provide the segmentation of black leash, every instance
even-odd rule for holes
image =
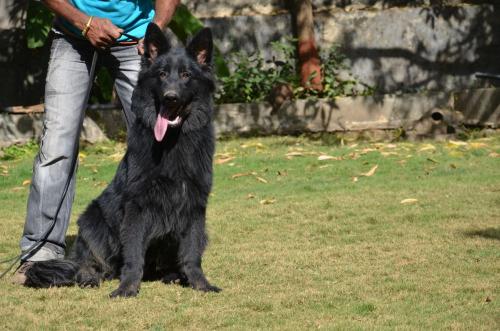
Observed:
[[[40,238],[26,251],[15,257],[6,260],[0,261],[1,264],[12,262],[8,268],[0,275],[0,279],[4,277],[19,261],[25,261],[32,256],[44,245],[55,226],[57,219],[68,190],[70,185],[71,179],[76,171],[76,166],[78,158],[79,144],[80,135],[85,115],[86,110],[92,87],[98,56],[98,52],[94,49],[89,75],[89,81],[87,93],[83,104],[80,116],[80,123],[76,137],[74,156],[69,174],[59,203],[54,216],[50,225]],[[15,269],[19,269],[20,265]]]
[[[132,40],[133,41],[138,41],[142,38],[138,38],[126,33],[123,32],[120,34]]]

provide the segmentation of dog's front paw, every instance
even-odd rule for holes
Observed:
[[[87,279],[78,282],[79,287],[84,288],[97,288],[101,285],[100,284],[98,279]]]
[[[92,287],[90,288],[99,287],[100,285],[100,281],[98,276],[94,274],[79,272],[76,277],[77,283],[81,288],[87,288]]]
[[[138,288],[134,287],[130,287],[124,288],[120,287],[114,291],[109,294],[110,298],[123,297],[133,297],[137,296],[138,292],[139,292]]]
[[[222,291],[222,289],[212,285],[208,284],[205,284],[207,285],[196,287],[194,287],[194,289],[205,292],[213,292],[218,293]]]

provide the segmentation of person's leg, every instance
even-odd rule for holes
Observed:
[[[131,103],[133,91],[136,85],[141,65],[141,58],[138,52],[136,45],[130,45],[128,46],[116,46],[112,47],[108,58],[106,59],[105,64],[109,69],[115,81],[115,88],[122,105],[126,121],[127,129],[131,126],[135,120],[135,115],[131,110]]]
[[[51,53],[45,88],[45,101],[44,128],[40,143],[39,152],[34,160],[32,180],[27,207],[27,214],[23,233],[20,243],[21,250],[26,252],[47,230],[51,224],[63,194],[68,178],[72,178],[69,187],[65,196],[54,227],[49,236],[45,245],[33,255],[28,257],[27,261],[38,261],[64,257],[65,237],[68,226],[75,188],[75,172],[71,173],[72,162],[77,156],[76,145],[78,141],[79,123],[88,88],[90,64],[92,59],[93,49],[87,41],[74,41],[62,36],[56,36],[52,44]]]

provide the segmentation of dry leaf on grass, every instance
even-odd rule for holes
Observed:
[[[500,157],[500,153],[492,152],[487,156],[491,157],[496,158]]]
[[[481,142],[471,142],[469,145],[470,148],[474,149],[478,149],[483,148],[489,146],[485,143]]]
[[[260,204],[265,205],[274,204],[276,201],[277,200],[273,198],[271,199],[264,199],[259,201]]]
[[[418,202],[418,199],[410,198],[406,199],[404,199],[399,202],[402,204],[413,204]]]
[[[377,149],[369,148],[365,148],[362,150],[358,152],[362,155],[375,151],[377,151]]]
[[[334,160],[342,160],[342,157],[338,157],[327,155],[320,155],[318,158],[319,161]]]
[[[119,161],[123,158],[124,154],[123,152],[116,152],[118,153],[111,154],[108,158],[112,159],[114,161]]]
[[[372,167],[368,172],[360,174],[360,176],[367,177],[373,176],[375,173],[378,167],[378,165],[376,165]]]
[[[248,172],[246,173],[238,173],[231,176],[232,179],[236,179],[242,177],[256,175],[256,173],[254,172]]]
[[[260,182],[264,183],[268,183],[269,182],[265,179],[261,177],[256,176],[255,178]]]
[[[420,152],[427,151],[436,150],[436,147],[434,145],[430,144],[426,144],[422,146],[418,151]]]
[[[353,178],[352,176],[352,181],[355,182],[357,182],[359,180],[358,177],[354,176]]]
[[[466,142],[460,141],[449,140],[448,143],[449,145],[454,146],[467,146],[468,144]]]
[[[22,186],[26,186],[30,184],[31,184],[31,180],[30,179],[26,179],[28,180],[24,180],[22,183]]]
[[[215,153],[214,156],[214,158],[220,158],[222,159],[234,156],[230,153]]]
[[[224,158],[219,158],[214,161],[214,163],[219,165],[222,164],[226,163],[235,159],[235,157],[226,157]]]
[[[254,195],[250,193],[250,194],[247,195],[247,199],[254,199],[255,197],[255,195]]]
[[[240,145],[240,147],[245,149],[247,148],[254,147],[259,149],[263,149],[266,148],[262,143],[258,142],[249,142],[251,143],[247,143]]]
[[[236,179],[241,177],[250,176],[254,176],[257,181],[264,183],[268,183],[269,182],[265,179],[256,175],[258,174],[255,172],[248,172],[246,173],[241,173],[235,174],[231,176],[232,179]]]

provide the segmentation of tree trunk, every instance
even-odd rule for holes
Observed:
[[[319,90],[323,90],[321,72],[321,63],[316,46],[314,32],[313,9],[311,0],[295,0],[295,4],[293,12],[297,30],[298,42],[298,52],[301,81],[302,86],[309,89]]]

